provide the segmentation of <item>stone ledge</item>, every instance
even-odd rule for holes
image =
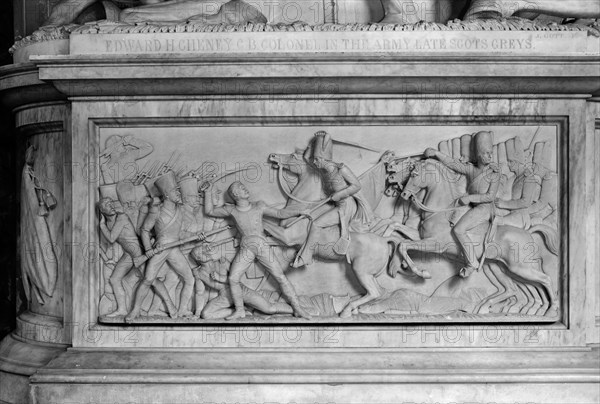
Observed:
[[[55,359],[32,377],[32,383],[149,383],[162,381],[172,383],[358,383],[590,383],[600,383],[600,361],[598,349],[544,350],[471,350],[467,348],[441,351],[372,349],[368,350],[320,349],[298,351],[287,349],[259,349],[163,350],[103,349],[99,350],[71,349]]]
[[[311,350],[257,349],[168,350],[96,350],[70,349],[32,377],[32,394],[35,403],[83,402],[106,403],[192,403],[287,402],[404,403],[498,402],[510,396],[514,402],[541,403],[597,403],[600,397],[597,386],[600,381],[598,348],[529,350],[503,349],[458,349],[426,351],[417,349],[381,350],[317,349]]]

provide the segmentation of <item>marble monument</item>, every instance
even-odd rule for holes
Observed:
[[[3,104],[14,111],[22,158],[19,266],[28,309],[18,315],[18,328],[0,344],[0,403],[108,402],[540,402],[590,403],[598,401],[599,365],[598,179],[600,119],[600,5],[591,1],[344,1],[120,1],[64,0],[56,2],[37,31],[12,47],[15,64],[0,69],[0,94]]]

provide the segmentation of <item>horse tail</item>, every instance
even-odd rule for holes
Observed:
[[[546,245],[549,251],[554,255],[558,256],[559,248],[559,241],[557,231],[551,227],[543,224],[532,226],[529,230],[530,233],[539,233],[542,235]]]
[[[402,267],[402,263],[400,255],[398,250],[401,240],[393,237],[387,237],[387,244],[392,247],[391,252],[388,257],[387,270],[389,277],[395,278],[397,273],[400,273],[408,277],[412,277],[416,275],[412,271],[408,271]]]

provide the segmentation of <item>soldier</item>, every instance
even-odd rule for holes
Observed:
[[[467,179],[467,195],[461,197],[458,201],[461,205],[470,206],[470,210],[462,216],[452,229],[453,234],[460,246],[468,265],[460,270],[460,276],[467,277],[480,266],[475,252],[474,243],[468,232],[483,224],[492,222],[494,215],[494,204],[501,180],[501,174],[498,165],[493,162],[493,132],[482,131],[475,134],[474,138],[475,144],[476,164],[462,162],[444,154],[433,148],[427,148],[424,154],[426,158],[435,157],[455,172],[465,175]]]
[[[227,274],[232,260],[226,258],[224,252],[217,249],[208,249],[203,246],[195,248],[192,252],[192,256],[201,266],[197,271],[195,275],[198,282],[205,284],[218,292],[218,296],[208,302],[202,311],[201,315],[203,319],[219,319],[227,317],[233,314],[234,310],[232,307],[234,303],[232,296],[230,287],[227,283]],[[284,302],[273,302],[268,300],[257,291],[250,289],[240,282],[240,285],[245,305],[256,309],[266,314],[293,314],[293,310],[291,306]]]
[[[525,163],[525,158],[524,147],[519,139],[515,138],[506,142],[508,168],[516,175],[512,187],[511,200],[496,199],[495,204],[497,208],[510,211],[502,217],[498,217],[498,225],[505,224],[527,229],[531,226],[531,218],[530,214],[536,211],[535,206],[539,198],[541,192],[542,178],[536,171],[534,165]]]
[[[194,278],[189,264],[181,251],[178,247],[162,250],[162,245],[180,240],[180,234],[182,222],[182,213],[180,208],[181,196],[174,173],[170,171],[156,179],[155,185],[163,197],[163,203],[159,211],[149,213],[141,228],[141,237],[146,254],[150,259],[147,264],[145,275],[136,292],[133,308],[125,320],[130,320],[139,316],[142,303],[148,292],[150,287],[157,277],[162,266],[166,263],[179,275],[183,284],[177,313],[170,313],[171,317],[182,316],[191,316],[192,312],[188,308],[194,288]],[[156,244],[153,249],[150,239],[150,233],[153,228],[156,236]]]
[[[318,131],[312,143],[305,151],[304,158],[308,163],[316,167],[321,177],[325,194],[336,204],[336,208],[326,212],[312,222],[306,242],[300,250],[292,266],[299,267],[312,264],[313,251],[316,247],[315,242],[319,232],[325,227],[340,225],[340,240],[348,240],[348,225],[353,222],[353,230],[360,231],[365,230],[373,219],[374,215],[369,205],[360,195],[361,185],[358,179],[350,169],[342,163],[332,162],[333,148],[333,142],[329,134],[323,131]],[[345,251],[337,251],[337,253],[345,254]]]
[[[118,308],[113,312],[107,315],[107,317],[123,316],[127,314],[127,307],[125,297],[125,290],[122,283],[124,278],[134,267],[133,258],[137,257],[143,254],[141,245],[132,223],[128,216],[122,212],[118,212],[114,205],[116,201],[107,197],[103,197],[98,204],[101,213],[100,220],[100,228],[102,233],[110,244],[116,243],[121,246],[124,251],[119,260],[116,264],[110,277],[110,281]],[[163,283],[157,280],[153,285],[156,291],[165,302],[170,313],[175,313],[176,309],[169,296]]]
[[[278,282],[282,292],[294,310],[294,315],[306,318],[311,318],[300,306],[294,287],[283,273],[283,269],[271,252],[270,246],[265,237],[262,220],[264,215],[284,219],[299,215],[304,213],[296,210],[275,209],[266,206],[264,202],[250,202],[250,193],[241,182],[235,181],[230,186],[228,190],[230,196],[235,201],[235,205],[214,206],[211,195],[213,191],[212,184],[208,190],[205,200],[205,213],[210,216],[223,218],[232,217],[241,236],[240,247],[234,259],[229,276],[229,284],[236,311],[225,319],[231,320],[245,317],[243,293],[240,282],[241,277],[254,261],[258,260]]]

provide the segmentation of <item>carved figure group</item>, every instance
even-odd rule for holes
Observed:
[[[467,21],[479,19],[497,19],[510,17],[515,15],[533,19],[540,15],[558,16],[564,18],[600,18],[600,6],[597,2],[584,0],[571,1],[557,0],[546,0],[533,3],[529,1],[485,0],[428,0],[418,3],[411,0],[381,0],[385,15],[381,23],[402,24],[413,24],[424,20],[444,23],[455,18],[461,18]],[[238,0],[199,1],[195,0],[141,0],[135,6],[121,10],[118,2],[102,1],[104,13],[98,13],[97,18],[129,23],[152,22],[156,23],[191,22],[200,22],[208,24],[222,24],[237,25],[247,23],[268,23],[266,15],[273,5],[267,1],[249,2]],[[95,13],[88,11],[98,0],[60,0],[52,9],[44,25],[64,25],[73,23]],[[343,9],[343,0],[338,0],[333,3],[333,10]],[[324,22],[336,22],[338,18],[335,14],[329,18],[325,17]],[[369,22],[358,16],[358,23]]]
[[[517,137],[495,145],[493,132],[483,131],[461,137],[426,150],[422,156],[398,157],[391,151],[384,152],[376,164],[358,177],[347,164],[333,161],[335,139],[324,131],[317,131],[306,148],[288,155],[271,153],[268,159],[279,172],[280,185],[287,200],[285,208],[276,208],[254,199],[246,186],[238,180],[228,183],[227,195],[233,203],[225,203],[226,194],[217,186],[216,175],[203,178],[197,170],[188,171],[170,163],[154,164],[155,169],[125,181],[100,186],[100,231],[107,243],[122,249],[109,280],[116,306],[103,318],[136,322],[164,305],[168,317],[241,320],[250,313],[268,316],[294,316],[309,320],[315,316],[393,315],[462,312],[484,315],[490,311],[556,317],[558,308],[557,290],[538,250],[528,251],[539,234],[549,254],[558,255],[557,224],[558,208],[556,175],[549,168],[549,149],[544,142],[533,142],[528,152]],[[463,263],[456,275],[465,279],[482,275],[489,286],[461,292],[448,290],[443,282],[432,296],[392,285],[397,274],[429,280],[435,276],[432,268],[414,263],[414,252],[449,254]],[[285,273],[291,267],[312,267],[325,261],[346,262],[365,293],[358,296],[329,294],[301,295]],[[392,198],[399,194],[405,202],[404,213],[382,218],[375,212],[385,194]],[[249,269],[259,266],[274,283],[276,290],[248,284]],[[132,272],[139,280],[128,297],[122,282]],[[147,193],[133,192],[140,177]],[[293,182],[286,181],[285,170],[296,178]],[[142,141],[130,138],[127,143],[143,145]],[[217,176],[221,180],[239,170]]]

